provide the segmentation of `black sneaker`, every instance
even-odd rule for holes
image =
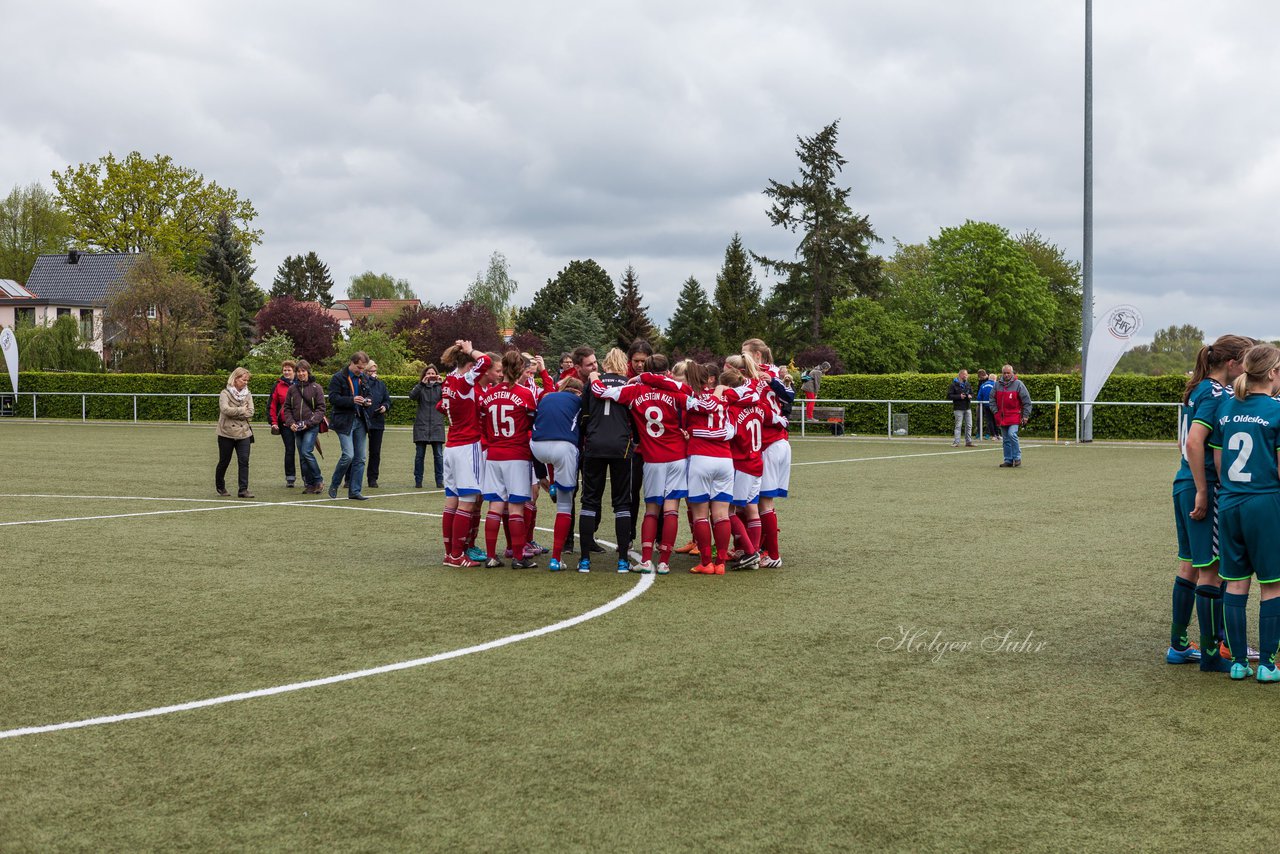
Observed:
[[[511,566],[515,569],[526,569],[539,568],[535,559],[529,559],[513,560]]]
[[[348,496],[348,500],[363,501],[369,500],[368,496],[364,496],[361,494],[354,494]]]

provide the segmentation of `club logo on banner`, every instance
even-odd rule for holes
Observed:
[[[1082,417],[1087,418],[1091,411],[1092,405],[1122,355],[1132,344],[1134,338],[1142,328],[1142,315],[1135,306],[1121,305],[1113,308],[1097,322],[1090,340],[1083,386],[1082,400],[1085,405]]]
[[[16,396],[18,385],[18,374],[19,368],[17,342],[11,329],[5,328],[0,333],[0,348],[3,352],[10,377],[13,391]]]

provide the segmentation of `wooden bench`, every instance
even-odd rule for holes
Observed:
[[[844,431],[845,411],[843,407],[833,406],[818,406],[814,405],[812,418],[803,419],[809,424],[830,424],[832,435],[843,435]],[[788,421],[798,423],[802,420],[805,410],[805,401],[801,398],[797,398]]]

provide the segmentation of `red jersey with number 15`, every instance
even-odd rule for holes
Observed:
[[[450,424],[446,439],[446,447],[454,447],[472,444],[481,440],[480,427],[477,416],[477,393],[476,382],[490,366],[491,360],[487,355],[483,355],[464,372],[454,370],[442,382],[442,397],[436,408],[448,416]]]
[[[681,432],[682,414],[686,407],[687,394],[667,388],[650,387],[643,382],[635,382],[616,387],[606,387],[597,379],[591,386],[592,393],[599,398],[615,401],[630,408],[639,442],[639,452],[645,463],[662,463],[679,461],[686,458],[685,437]],[[675,384],[669,377],[668,382]]]
[[[537,401],[533,391],[526,386],[518,385],[513,386],[503,382],[489,387],[482,393],[479,406],[487,443],[487,459],[491,461],[520,461],[532,459],[530,440]]]

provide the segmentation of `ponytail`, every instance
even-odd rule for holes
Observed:
[[[1249,392],[1249,386],[1260,386],[1267,382],[1271,371],[1280,367],[1280,350],[1270,344],[1263,343],[1252,346],[1244,352],[1241,362],[1243,370],[1233,383],[1233,391],[1236,399],[1243,399]]]
[[[1253,345],[1257,343],[1254,339],[1228,334],[1220,337],[1210,345],[1202,346],[1197,354],[1195,366],[1184,390],[1183,405],[1189,404],[1191,395],[1195,389],[1204,379],[1224,366],[1230,361],[1241,361],[1245,352]]]

